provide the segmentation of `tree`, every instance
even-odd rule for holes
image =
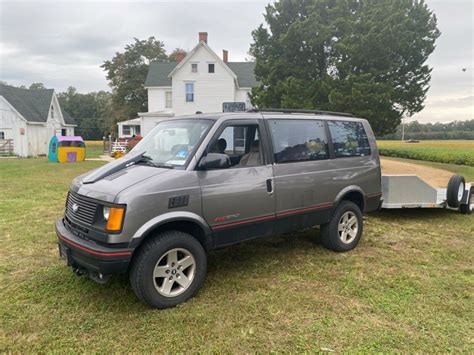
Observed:
[[[254,41],[249,52],[256,60],[255,74],[262,84],[253,89],[251,97],[253,104],[262,107],[319,109],[349,112],[368,119],[377,134],[393,132],[404,115],[410,116],[422,109],[429,85],[431,69],[424,63],[435,48],[435,41],[440,34],[436,25],[436,17],[422,0],[357,0],[353,1],[339,0],[280,0],[267,6],[264,16],[268,27],[261,25],[252,32]]]
[[[30,89],[45,89],[45,87],[43,83],[32,83],[29,88]]]
[[[150,37],[146,40],[140,40],[134,37],[134,43],[127,45],[123,53],[117,52],[114,57],[110,60],[105,61],[101,67],[107,72],[107,79],[112,90],[112,100],[116,118],[117,121],[136,117],[138,112],[147,112],[147,97],[144,85],[150,61],[167,61],[168,57],[165,52],[163,42],[157,40],[153,37]]]
[[[176,61],[176,57],[177,53],[183,53],[185,56],[187,53],[187,51],[181,48],[178,47],[174,49],[168,56],[169,61]]]
[[[81,136],[86,139],[102,139],[103,136],[113,131],[113,123],[110,118],[111,112],[110,113],[111,94],[105,91],[93,92],[85,94],[78,93],[74,87],[69,87],[66,91],[58,94],[58,99],[62,108],[66,111],[77,121],[78,125],[75,131],[76,134]]]

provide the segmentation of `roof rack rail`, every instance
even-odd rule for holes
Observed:
[[[247,112],[270,112],[293,113],[305,113],[321,115],[343,116],[346,117],[355,117],[355,116],[349,113],[335,112],[330,111],[314,110],[296,109],[276,108],[264,108],[260,109],[254,108],[250,108],[252,109],[247,110]]]

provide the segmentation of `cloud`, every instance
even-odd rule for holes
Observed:
[[[197,32],[205,31],[209,32],[209,44],[219,55],[222,49],[229,50],[230,61],[246,60],[251,40],[251,31],[263,22],[263,13],[268,0],[231,1],[233,0],[198,2],[189,0],[171,1],[61,1],[0,1],[0,79],[15,85],[28,85],[32,82],[40,82],[59,91],[65,90],[69,86],[75,86],[82,92],[108,89],[105,74],[100,67],[104,60],[110,59],[116,51],[122,51],[125,45],[132,42],[134,37],[142,39],[152,36],[165,42],[166,50],[171,51],[177,47],[192,49],[197,42]],[[427,62],[434,67],[431,84],[424,110],[412,117],[421,121],[449,121],[455,116],[473,119],[472,103],[474,66],[473,62],[473,22],[472,18],[473,4],[470,0],[427,0],[428,5],[436,14],[441,34],[434,52]],[[470,98],[463,102],[461,98]],[[464,73],[461,68],[468,68]]]

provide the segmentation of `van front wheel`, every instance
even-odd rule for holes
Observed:
[[[348,251],[354,249],[357,245],[361,237],[363,228],[363,222],[362,213],[359,207],[355,203],[348,201],[343,201],[336,208],[329,222],[321,226],[321,242],[325,248],[338,252]]]
[[[130,276],[131,287],[139,299],[146,304],[155,308],[167,308],[172,307],[189,299],[195,295],[201,287],[205,278],[207,263],[206,254],[201,244],[191,235],[177,231],[168,231],[158,234],[147,242],[139,249],[131,267]]]

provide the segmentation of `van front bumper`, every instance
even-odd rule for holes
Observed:
[[[58,238],[58,243],[60,256],[64,258],[68,266],[72,267],[75,271],[82,274],[86,273],[92,276],[99,274],[99,276],[115,273],[123,273],[128,271],[128,267],[130,263],[133,251],[132,249],[120,248],[109,246],[100,245],[92,241],[89,241],[79,237],[67,228],[63,219],[57,221],[55,227]]]

